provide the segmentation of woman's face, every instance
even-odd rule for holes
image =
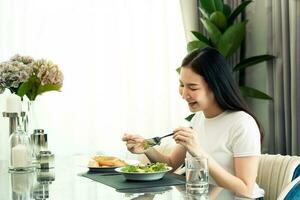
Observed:
[[[189,108],[191,112],[204,111],[208,111],[215,106],[216,106],[216,102],[213,93],[209,88],[203,77],[199,75],[192,71],[193,70],[189,67],[182,67],[180,73],[180,78],[179,93],[181,94],[182,98],[186,100],[188,104]]]

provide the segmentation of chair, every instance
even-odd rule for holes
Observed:
[[[299,176],[286,186],[277,199],[278,200],[299,200],[300,198],[300,176]]]
[[[300,196],[296,196],[295,198],[292,198],[294,194],[300,195],[300,157],[296,156],[271,155],[267,154],[260,155],[260,160],[258,170],[258,175],[256,180],[258,185],[265,190],[264,200],[276,200],[281,195],[282,200],[294,200],[298,199],[300,200]],[[169,153],[173,147],[170,145],[168,146],[161,146],[156,149],[163,153]],[[184,173],[184,168],[180,168],[175,171],[175,173],[180,174]],[[149,160],[144,157],[142,162],[149,162]]]
[[[265,195],[264,200],[275,200],[293,180],[297,178],[300,174],[300,157],[296,156],[290,156],[274,155],[264,154],[260,156],[260,161],[258,171],[258,175],[256,180],[259,186],[265,190]]]

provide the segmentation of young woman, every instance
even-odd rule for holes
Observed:
[[[226,63],[225,58],[214,48],[207,47],[201,50],[197,50],[192,52],[184,58],[180,73],[180,81],[179,91],[182,97],[188,104],[190,111],[195,113],[191,123],[192,128],[182,127],[175,128],[173,137],[177,144],[170,155],[164,155],[152,148],[145,150],[143,146],[145,139],[139,136],[125,133],[122,139],[126,142],[127,147],[130,152],[138,154],[143,153],[153,162],[164,162],[175,169],[182,165],[186,156],[190,156],[199,157],[203,156],[208,158],[210,179],[210,183],[215,184],[232,191],[238,196],[257,198],[263,197],[264,191],[258,187],[255,181],[257,174],[262,138],[259,123],[250,111],[240,93],[238,87],[233,78],[231,70]]]

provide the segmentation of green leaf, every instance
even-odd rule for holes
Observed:
[[[45,92],[52,91],[59,91],[61,87],[61,85],[57,84],[47,84],[45,85],[40,85],[37,92],[37,95],[41,94]]]
[[[223,12],[227,19],[229,19],[231,12],[231,7],[229,5],[225,4],[224,4],[223,8]]]
[[[253,88],[246,86],[240,86],[240,90],[243,96],[245,96],[259,99],[268,100],[272,100],[272,97],[271,97],[265,93]]]
[[[208,15],[208,16],[215,11],[217,11],[217,10],[222,12],[223,10],[223,5],[224,5],[222,0],[199,0],[200,5],[201,9],[203,9]]]
[[[11,88],[6,88],[13,94],[17,94],[18,96],[17,92],[17,88],[9,87]],[[5,88],[4,87],[4,89],[5,89]]]
[[[190,121],[192,121],[190,120],[194,117],[195,113],[194,113],[192,114],[191,114],[185,118],[185,120]]]
[[[275,58],[275,57],[271,55],[267,55],[268,54],[264,55],[261,55],[248,58],[241,61],[234,67],[233,71],[236,71],[247,68],[247,67],[255,65],[261,62],[270,60]]]
[[[212,0],[206,1],[208,0],[199,0],[199,3],[200,7],[208,16],[209,17],[211,13],[215,11],[215,9],[212,4],[211,1]]]
[[[228,23],[229,25],[233,24],[233,23],[236,18],[247,6],[248,5],[253,1],[251,0],[245,0],[247,1],[243,1],[231,14],[228,19]]]
[[[30,85],[29,81],[25,81],[27,82],[23,82],[19,88],[17,92],[17,95],[21,97],[23,97],[27,92],[28,94],[28,92],[30,89]]]
[[[196,31],[191,31],[192,34],[199,40],[207,44],[209,44],[209,40],[201,33]]]
[[[201,12],[203,17],[207,19],[209,18],[209,14],[204,11],[200,6],[199,9],[200,13]]]
[[[34,75],[35,76],[32,76],[25,82],[21,85],[18,91],[18,95],[22,97],[25,95],[27,96],[29,100],[34,101],[37,95],[37,92],[39,85],[40,87],[40,82],[38,78]]]
[[[207,19],[205,19],[201,18],[201,21],[207,31],[210,38],[212,42],[214,47],[218,44],[218,42],[220,39],[221,35],[222,35],[220,31],[212,22]]]
[[[202,42],[203,41],[197,40],[193,41],[192,41],[188,43],[187,48],[188,52],[190,52],[196,49],[197,49],[201,48],[200,49],[205,47],[208,46],[207,44]]]
[[[227,27],[227,19],[225,15],[220,11],[216,11],[211,14],[209,19],[210,21],[211,22],[218,27],[218,29],[222,31],[226,29]]]
[[[241,22],[233,25],[228,28],[221,37],[217,45],[217,49],[226,57],[228,57],[234,53],[240,46],[242,41],[243,40],[245,35],[246,21],[245,22]]]
[[[215,9],[215,11],[219,11],[223,12],[223,9],[224,5],[223,0],[211,0],[210,2],[212,3]]]

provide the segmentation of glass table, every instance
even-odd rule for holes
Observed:
[[[206,199],[198,196],[187,196],[185,192],[185,185],[149,188],[145,189],[133,189],[120,192],[111,187],[78,175],[80,173],[89,170],[81,164],[77,162],[76,157],[67,157],[56,159],[55,168],[43,171],[36,169],[35,171],[26,173],[9,173],[7,163],[8,162],[0,161],[0,200],[22,200],[41,199],[66,200],[70,199],[75,200],[91,200],[95,199],[114,200],[150,200],[154,199],[165,200],[200,199]],[[233,199],[232,193],[219,187],[214,186],[210,186],[209,199],[220,199],[224,200],[229,199]]]

